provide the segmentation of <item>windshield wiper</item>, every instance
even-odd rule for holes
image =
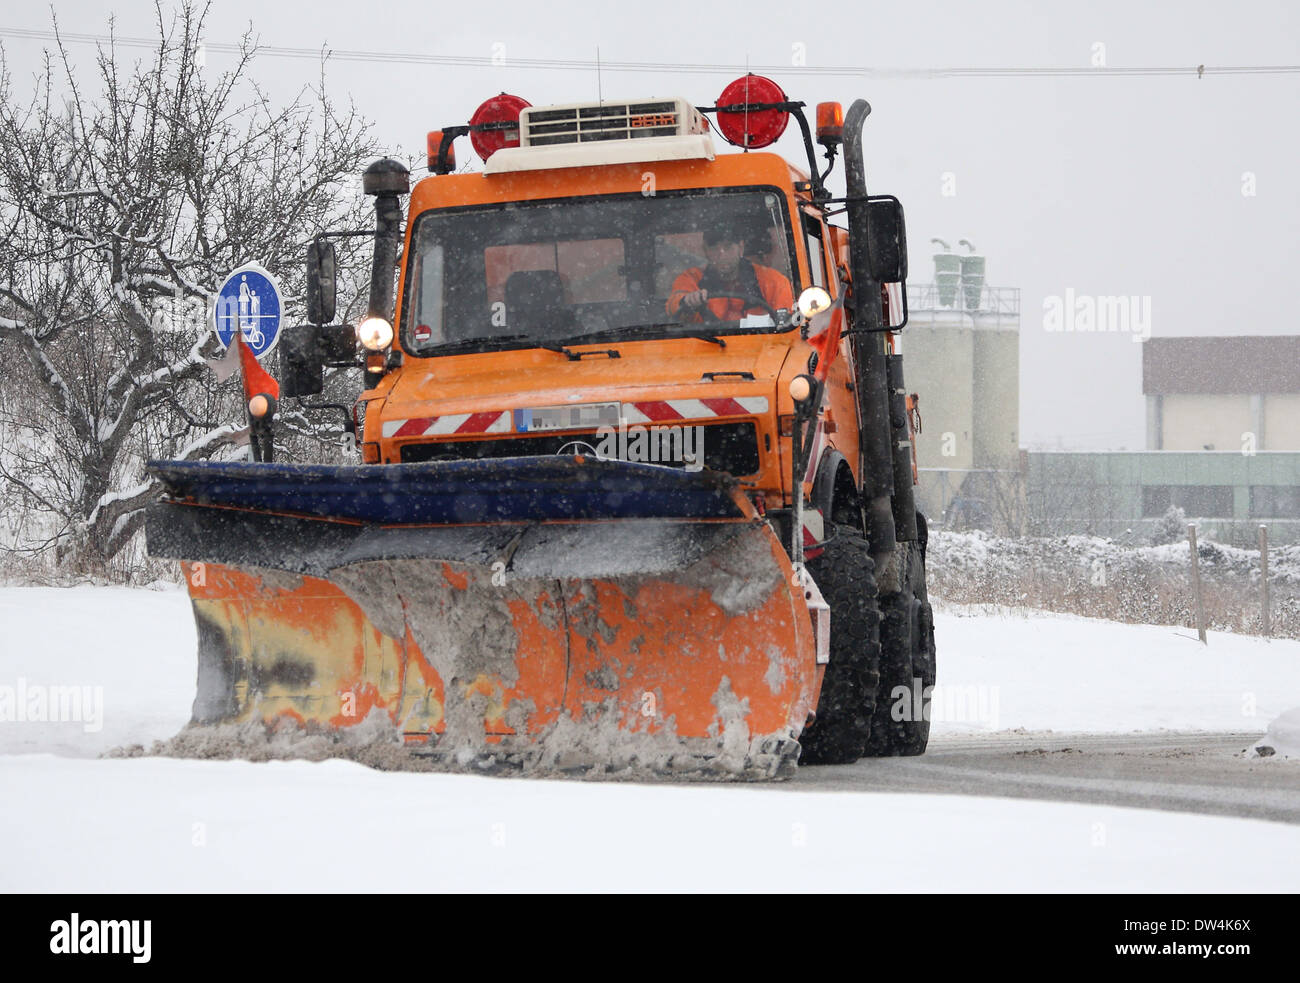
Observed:
[[[421,350],[419,354],[427,356],[447,355],[471,352],[484,352],[509,348],[539,348],[563,354],[571,361],[579,361],[587,357],[605,355],[610,358],[617,358],[621,355],[614,349],[589,352],[576,351],[567,346],[588,344],[615,338],[626,341],[647,340],[658,338],[693,338],[725,348],[727,344],[722,337],[693,325],[676,322],[661,322],[651,324],[623,326],[584,334],[567,336],[557,340],[543,340],[524,334],[507,335],[465,339],[445,343]],[[634,333],[637,337],[628,337],[629,332]]]
[[[580,360],[582,355],[567,348],[563,344],[535,338],[525,334],[510,335],[463,339],[458,341],[443,343],[420,351],[421,355],[443,355],[473,352],[484,352],[509,348],[539,348],[564,354],[572,361]]]
[[[722,338],[706,332],[693,332],[684,333],[684,337],[689,337],[713,343],[724,349],[727,343]]]
[[[532,339],[532,343],[531,347],[539,348],[563,354],[571,361],[576,361],[581,359],[581,354],[573,351],[563,345],[558,343]]]
[[[559,342],[566,345],[580,344],[615,338],[628,342],[672,337],[693,338],[709,342],[725,348],[727,343],[715,334],[701,330],[695,325],[685,325],[681,322],[665,322],[643,325],[630,325],[607,329],[582,335],[567,336]],[[636,336],[627,336],[633,332]]]

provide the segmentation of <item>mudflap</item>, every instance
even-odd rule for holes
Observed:
[[[209,732],[294,747],[286,732],[333,739],[348,757],[358,743],[402,744],[412,767],[485,773],[622,778],[773,779],[791,776],[799,753],[798,738],[816,701],[819,679],[811,621],[781,543],[738,490],[717,487],[731,503],[730,514],[544,519],[395,528],[175,499],[155,504],[147,518],[151,553],[181,557],[199,631],[199,673],[190,738]]]

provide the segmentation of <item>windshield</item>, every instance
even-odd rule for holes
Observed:
[[[429,211],[417,219],[404,305],[403,338],[408,352],[436,354],[440,346],[488,347],[537,341],[581,343],[582,336],[618,337],[672,331],[768,331],[788,328],[793,305],[788,225],[783,197],[774,189],[579,198],[457,211]]]

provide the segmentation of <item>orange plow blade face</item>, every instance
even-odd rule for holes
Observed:
[[[242,549],[228,537],[214,550],[209,508],[173,504],[200,560],[182,564],[199,628],[199,682],[193,724],[267,724],[338,736],[403,742],[414,766],[507,774],[744,779],[782,778],[794,773],[799,736],[815,704],[819,680],[813,628],[787,556],[772,530],[737,492],[736,518],[586,521],[389,530],[382,551],[349,545],[327,570],[292,572],[249,562],[213,562],[245,556],[265,562],[265,551]],[[299,546],[312,554],[312,534],[329,523],[279,518],[278,523],[299,523]],[[237,513],[216,516],[226,529],[251,517]]]

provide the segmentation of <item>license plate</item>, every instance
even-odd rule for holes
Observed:
[[[516,429],[521,432],[598,428],[603,426],[618,427],[620,419],[620,403],[614,402],[541,407],[516,410]]]

